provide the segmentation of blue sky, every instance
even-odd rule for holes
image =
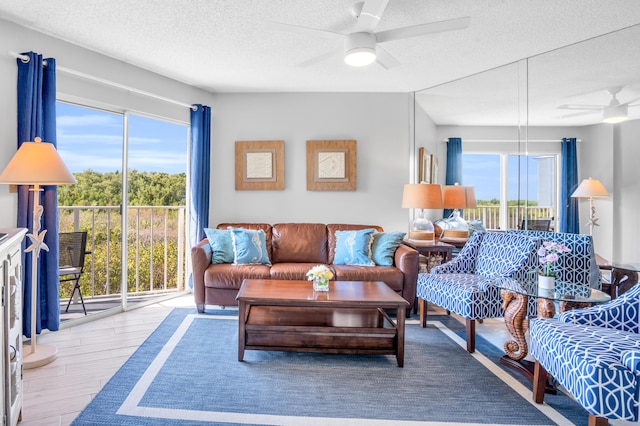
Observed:
[[[500,154],[463,154],[463,184],[475,187],[476,200],[490,200],[494,198],[500,199]],[[514,200],[518,198],[518,156],[510,156],[508,162],[508,200]],[[537,161],[528,161],[529,189],[528,200],[537,200]],[[527,157],[522,157],[521,172],[523,177],[521,180],[525,183],[526,167],[524,160]],[[523,182],[520,194],[521,199],[526,199],[525,187]]]
[[[123,128],[123,115],[76,106],[64,103],[57,103],[57,144],[61,157],[71,172],[81,172],[89,169],[99,172],[122,171]],[[172,174],[186,172],[188,128],[185,126],[131,114],[129,118],[129,169],[135,169],[139,171],[157,171]]]

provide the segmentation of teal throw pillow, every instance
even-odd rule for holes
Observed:
[[[211,264],[231,263],[234,261],[234,257],[232,241],[230,231],[228,230],[213,229],[205,228],[204,232],[209,242],[212,252]]]
[[[336,241],[336,249],[333,263],[337,265],[347,265],[376,266],[371,257],[372,237],[375,231],[374,229],[362,229],[364,230],[335,231]]]
[[[233,256],[234,254],[233,264],[262,264],[271,265],[266,246],[265,233],[261,230],[230,229],[233,248]]]
[[[395,252],[406,234],[402,232],[381,233],[383,232],[373,234],[372,251],[372,259],[377,266],[393,266]]]

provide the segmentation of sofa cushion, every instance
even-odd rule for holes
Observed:
[[[234,255],[233,265],[244,264],[262,264],[271,265],[267,251],[264,232],[261,230],[253,230],[237,229],[230,229]]]
[[[393,266],[395,253],[397,248],[401,243],[406,233],[400,232],[396,232],[384,233],[378,232],[373,234],[372,251],[372,259],[377,266]]]
[[[297,263],[274,263],[270,269],[271,279],[294,280],[309,280],[305,273],[318,264],[319,263],[315,263],[295,262]],[[330,265],[326,265],[331,269],[332,269]]]
[[[261,223],[221,223],[215,228],[219,229],[223,229],[238,228],[247,229],[262,230],[265,234],[265,240],[269,257],[271,260],[272,246],[272,228],[271,224]]]
[[[321,264],[327,263],[327,256],[328,246],[326,225],[322,224],[306,223],[284,223],[272,225],[272,254],[271,259],[273,264],[285,262],[313,262]]]
[[[335,279],[339,281],[382,281],[395,291],[399,291],[403,290],[404,275],[401,271],[394,267],[388,267],[380,266],[373,268],[364,266],[348,265],[331,265],[334,272]]]
[[[328,261],[327,263],[331,264],[335,263],[334,260],[335,256],[336,244],[336,231],[352,230],[373,229],[378,232],[383,232],[383,228],[378,226],[370,225],[339,224],[327,224],[327,235],[329,247],[328,257]]]
[[[212,251],[211,263],[215,264],[224,263],[232,263],[234,259],[233,248],[230,232],[231,231],[227,230],[204,228],[204,232],[206,236]]]
[[[226,289],[239,289],[244,279],[270,279],[270,267],[267,265],[252,264],[244,265],[222,264],[212,264],[205,270],[204,277],[204,283],[205,287]]]
[[[376,266],[371,257],[371,251],[374,229],[370,229],[343,231],[336,231],[336,250],[334,260],[334,265],[347,265]]]

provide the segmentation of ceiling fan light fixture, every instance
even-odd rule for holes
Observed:
[[[370,64],[376,60],[376,40],[374,34],[361,32],[359,33],[352,33],[345,38],[344,47],[345,53],[344,62],[351,66],[365,66]]]
[[[346,53],[344,59],[345,63],[351,66],[357,66],[355,67],[365,66],[370,64],[376,60],[376,55],[374,50],[364,47],[366,48],[355,48],[347,52]]]
[[[605,123],[614,124],[622,122],[628,119],[628,108],[626,104],[618,105],[619,106],[608,107],[603,110],[603,122]]]

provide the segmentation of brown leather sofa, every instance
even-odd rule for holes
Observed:
[[[218,230],[233,227],[264,230],[266,238],[266,245],[272,265],[253,264],[249,265],[211,264],[211,248],[206,238],[192,248],[193,284],[194,297],[198,312],[203,312],[205,305],[217,305],[228,306],[237,305],[236,296],[244,279],[268,279],[307,280],[306,272],[312,267],[318,264],[328,264],[334,273],[334,280],[343,281],[382,281],[406,299],[413,308],[415,299],[418,268],[418,252],[401,243],[394,255],[394,266],[369,266],[333,265],[336,243],[335,230],[354,230],[373,228],[380,232],[384,230],[378,226],[342,224],[286,223],[272,225],[261,223],[222,223],[217,226]]]

